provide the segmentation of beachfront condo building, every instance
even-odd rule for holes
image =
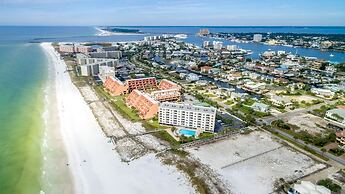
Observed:
[[[214,132],[215,126],[216,113],[216,109],[212,107],[208,107],[196,106],[189,104],[183,104],[167,102],[160,103],[158,116],[160,124],[167,125],[190,128],[193,129],[200,129],[207,132]]]
[[[158,88],[161,90],[176,89],[180,90],[181,88],[182,87],[177,84],[169,80],[165,79],[164,79],[159,83]]]
[[[112,76],[108,76],[104,84],[104,87],[108,90],[111,95],[116,96],[127,94],[131,93],[135,89],[144,91],[149,90],[153,90],[157,88],[157,82],[155,78],[153,77],[146,78],[134,79],[127,80],[123,82]]]
[[[343,130],[345,129],[345,106],[337,106],[337,108],[333,109],[327,111],[325,117],[324,117],[327,122],[328,120],[328,124],[337,128]]]
[[[92,47],[88,46],[77,45],[69,44],[62,44],[64,45],[59,45],[59,51],[63,53],[88,53],[93,51]]]
[[[106,79],[105,83],[104,81],[104,86],[109,92],[112,96],[118,96],[124,94],[127,89],[127,88],[124,83],[119,80],[116,78],[112,76],[108,76]]]
[[[87,64],[85,65],[81,65],[76,67],[76,71],[77,71],[79,76],[97,76],[99,74],[100,70],[100,65],[98,64]]]
[[[115,67],[118,63],[118,59],[114,59],[100,58],[81,58],[77,59],[78,66],[79,65],[84,65],[99,64],[100,66],[104,66]]]
[[[160,102],[174,101],[178,101],[179,100],[181,96],[180,89],[176,88],[172,88],[174,89],[159,90],[151,92],[151,94],[150,95],[156,100]]]
[[[103,51],[99,52],[95,52],[89,53],[92,58],[104,58],[119,59],[122,57],[122,51]]]
[[[140,117],[145,120],[153,118],[157,114],[159,107],[159,103],[151,97],[145,93],[135,89],[130,94],[126,99],[126,103],[128,107],[134,108],[137,110]]]
[[[262,34],[254,34],[253,39],[254,42],[261,42],[263,37]]]

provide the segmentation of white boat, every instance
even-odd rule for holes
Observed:
[[[330,57],[334,57],[334,55],[332,54],[330,54]]]

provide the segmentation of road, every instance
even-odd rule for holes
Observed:
[[[308,144],[307,144],[303,141],[299,139],[296,139],[291,135],[280,130],[273,128],[271,130],[278,133],[283,136],[289,139],[294,142],[299,143],[301,145],[305,146],[319,154],[327,158],[337,162],[343,165],[345,165],[345,160],[343,159],[326,152],[322,152],[321,149],[315,146]]]

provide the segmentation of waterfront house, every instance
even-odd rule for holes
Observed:
[[[212,68],[213,67],[208,66],[204,66],[200,68],[200,71],[203,73],[210,73],[210,72]]]
[[[320,88],[313,88],[312,87],[311,92],[317,96],[319,96],[325,98],[334,98],[332,97],[336,94],[335,93],[328,89]]]
[[[252,109],[259,112],[268,113],[270,109],[269,105],[268,105],[261,103],[255,102],[251,107]]]
[[[340,131],[336,133],[336,140],[338,144],[338,147],[342,148],[340,149],[345,149],[345,131]]]
[[[292,103],[290,99],[289,98],[275,95],[270,95],[269,101],[271,101],[273,105],[278,106],[288,107],[292,105]]]
[[[327,111],[325,117],[325,118],[329,123],[329,124],[341,129],[345,129],[345,107],[343,106],[339,106],[335,109],[332,109]]]

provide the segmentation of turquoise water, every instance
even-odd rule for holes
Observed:
[[[196,135],[196,131],[195,130],[181,129],[180,128],[179,133],[180,135],[189,136],[187,137],[194,136]]]
[[[38,194],[42,189],[47,187],[45,181],[54,182],[57,186],[61,186],[60,191],[56,188],[54,193],[66,193],[61,191],[66,189],[61,184],[61,179],[69,180],[63,176],[59,179],[52,177],[48,177],[52,180],[42,180],[42,175],[44,163],[43,156],[43,140],[45,125],[43,114],[45,112],[46,98],[45,93],[48,81],[48,61],[40,45],[29,43],[33,38],[48,37],[56,37],[77,36],[81,34],[91,35],[95,32],[93,28],[75,28],[69,27],[65,28],[57,27],[0,27],[0,194]],[[58,147],[54,150],[50,150],[51,155],[60,156],[62,147]],[[56,171],[55,175],[62,175],[61,170]],[[47,159],[53,164],[57,162]]]
[[[41,159],[41,144],[42,130],[43,126],[41,121],[44,104],[43,97],[44,82],[46,78],[45,58],[39,45],[29,44],[14,44],[6,45],[0,44],[0,129],[0,193],[38,193],[40,189]]]

